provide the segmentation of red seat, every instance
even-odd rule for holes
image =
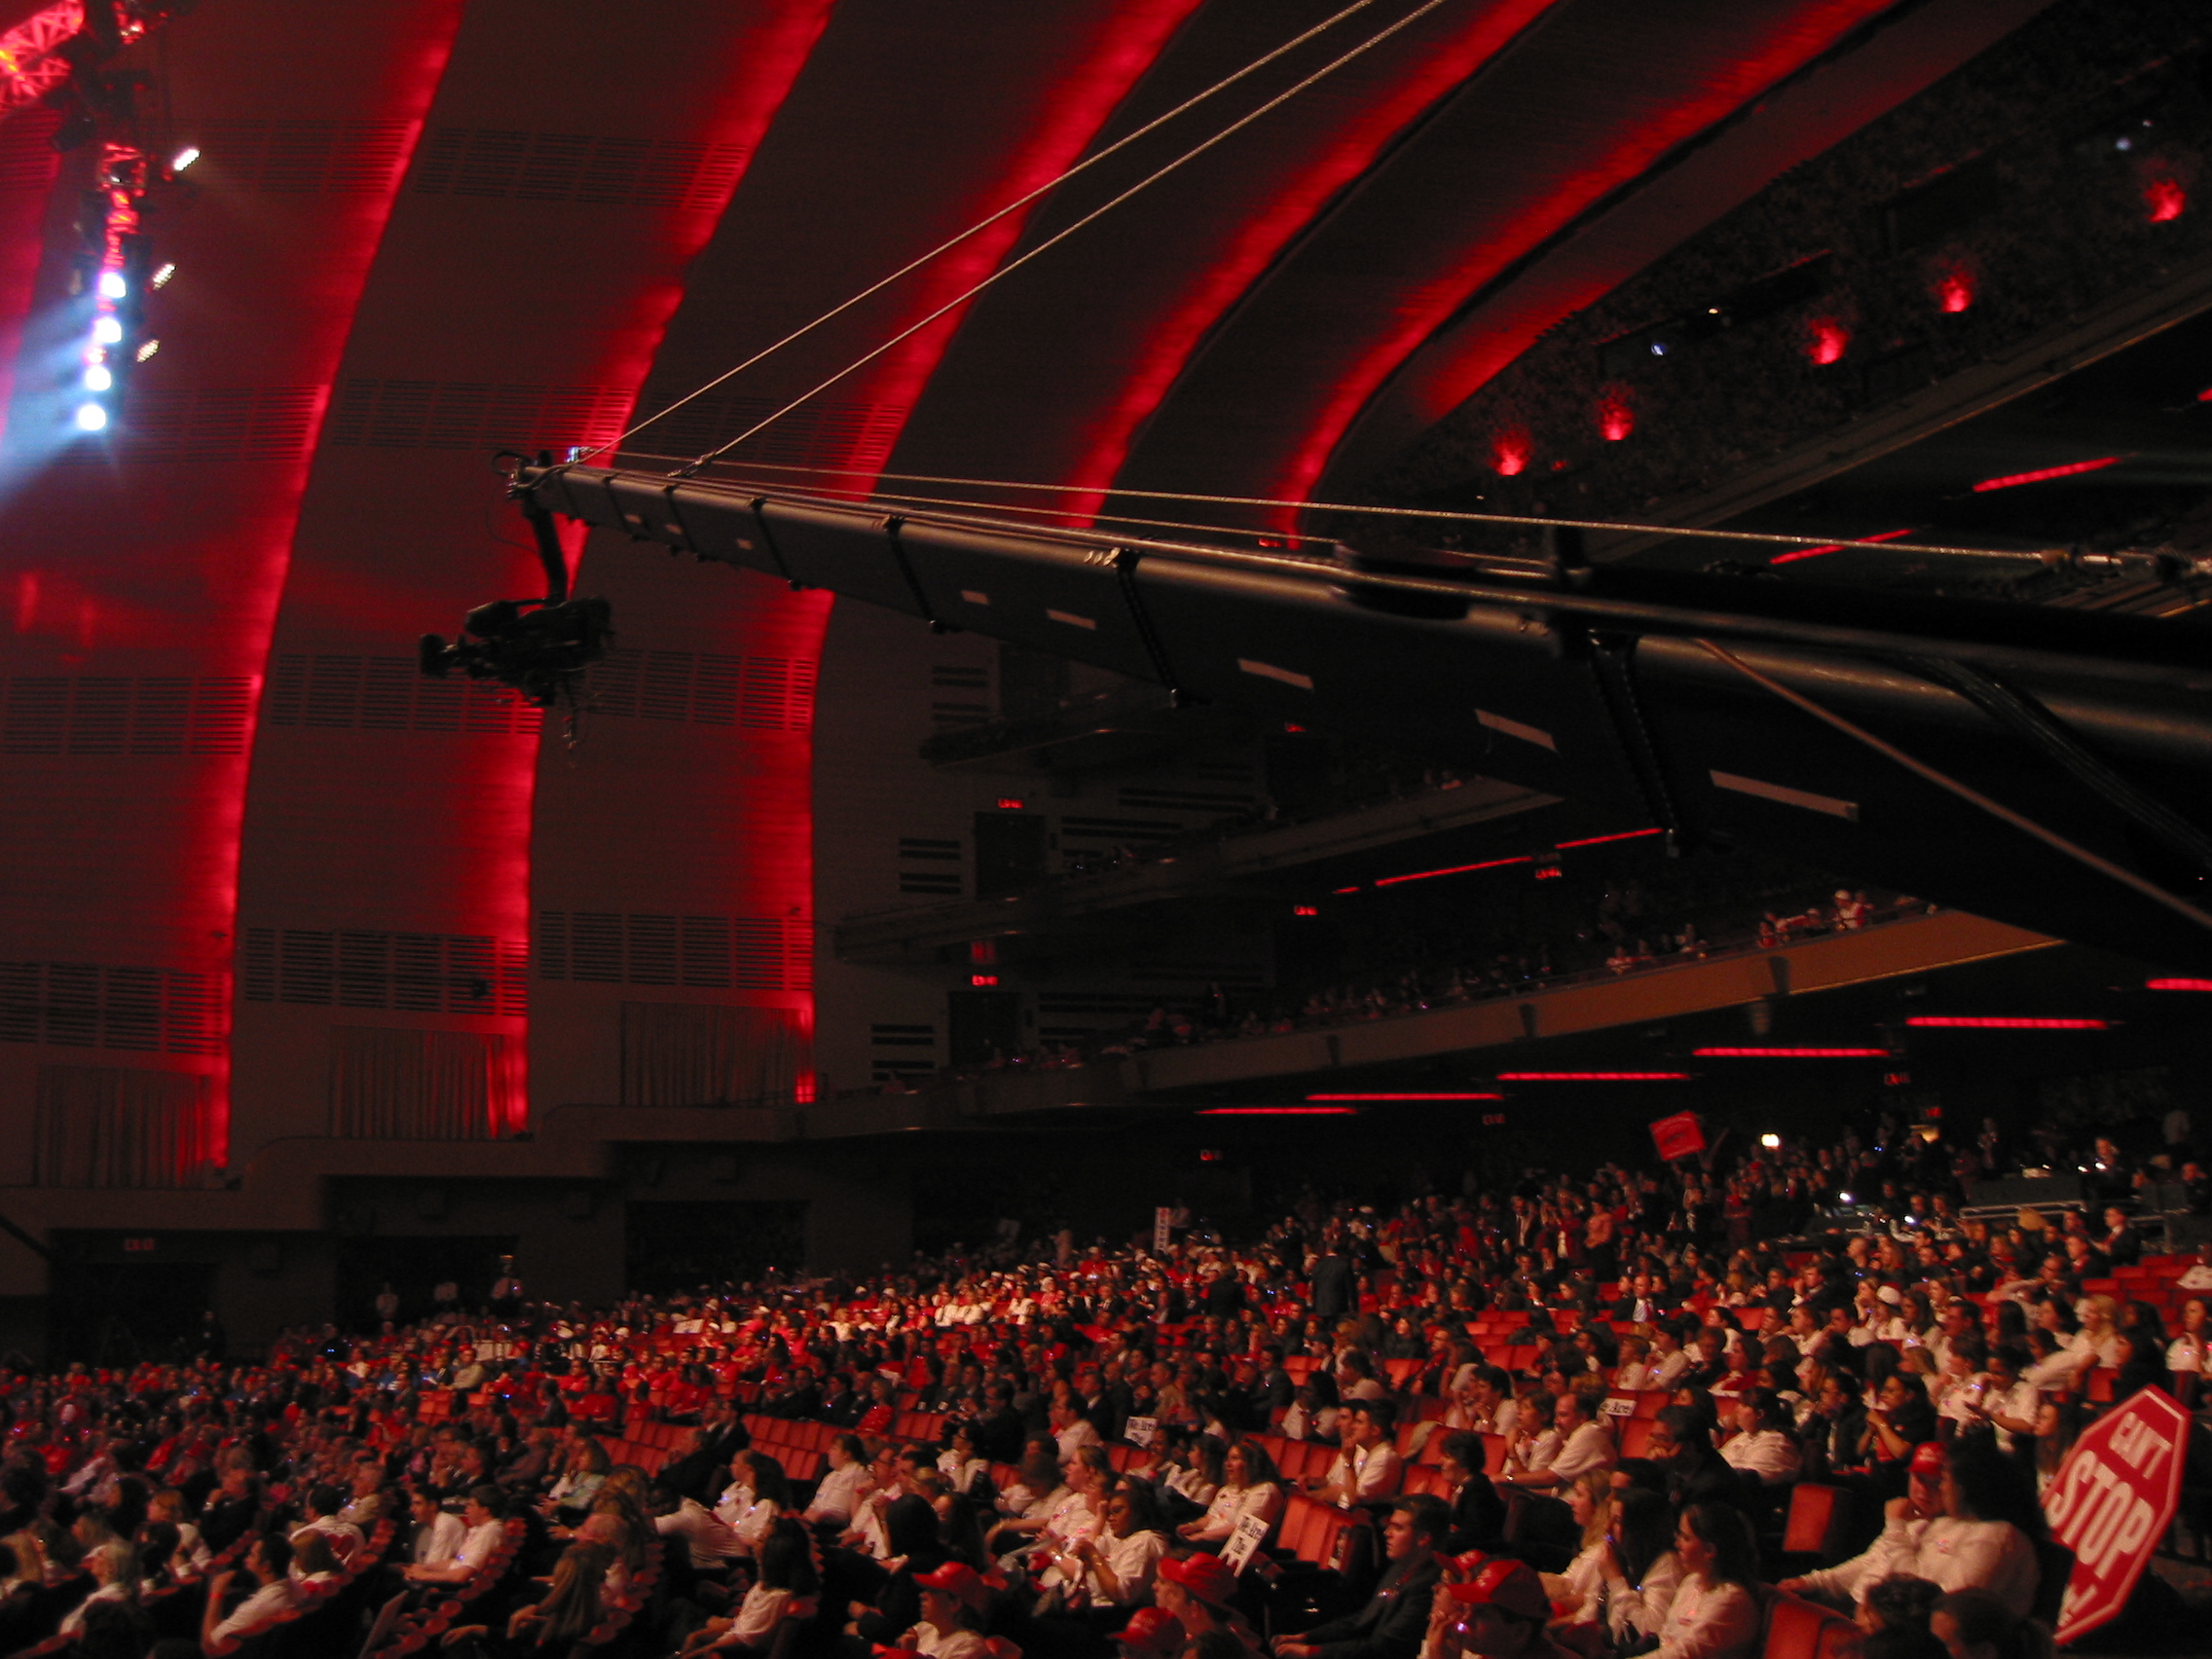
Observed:
[[[1854,1659],[1862,1651],[1863,1636],[1856,1623],[1792,1595],[1779,1591],[1769,1591],[1760,1659]]]
[[[1812,1483],[1800,1483],[1792,1488],[1783,1545],[1785,1553],[1813,1554],[1831,1561],[1840,1550],[1843,1531],[1849,1513],[1848,1494],[1840,1488]]]

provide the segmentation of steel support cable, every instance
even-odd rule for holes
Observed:
[[[1049,193],[1374,4],[1379,0],[1353,0],[1352,4],[1200,92],[1005,205],[718,376],[604,443],[578,453],[582,461],[601,454],[722,385]]]
[[[2212,916],[2141,876],[2070,840],[1907,754],[1804,695],[1763,674],[1711,640],[1699,639],[1693,643],[1752,682],[1909,771],[2067,857],[2208,930],[2212,930]]]
[[[732,438],[689,463],[690,472],[713,461],[868,364],[1162,179],[1176,171],[1446,4],[1448,0],[1424,0],[1423,4],[1202,141],[1133,185],[999,268],[964,291]]]
[[[1203,504],[1272,507],[1435,522],[1469,523],[1626,533],[1799,548],[1817,546],[1886,553],[1917,553],[2042,562],[2063,557],[2063,549],[2006,550],[1900,541],[1880,542],[1821,536],[1593,520],[1256,498],[1114,488],[1109,494],[1129,498],[1195,502]],[[787,471],[877,478],[884,482],[917,484],[960,489],[1073,493],[1078,488],[1071,485],[871,472],[867,469],[750,461],[719,463],[756,471]],[[994,511],[1061,514],[1058,508],[1025,508],[993,502],[948,501],[942,504]],[[642,454],[631,459],[692,465],[702,462],[683,457]],[[1279,535],[1302,540],[1325,539],[1296,533],[1253,531],[1244,527],[1231,532],[1237,535]],[[932,497],[903,496],[885,498],[914,503],[930,501]],[[1120,520],[1113,522],[1164,523],[1169,521]]]

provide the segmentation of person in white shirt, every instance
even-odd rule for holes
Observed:
[[[1390,1442],[1395,1420],[1394,1405],[1386,1400],[1364,1401],[1350,1411],[1339,1454],[1326,1478],[1309,1482],[1309,1491],[1316,1499],[1348,1507],[1361,1503],[1386,1501],[1397,1494],[1402,1477],[1402,1463]]]
[[[461,1517],[443,1512],[434,1494],[419,1488],[410,1497],[410,1512],[416,1529],[410,1551],[410,1566],[440,1567],[450,1565],[461,1547],[467,1530]]]
[[[1692,1357],[1682,1346],[1677,1329],[1670,1323],[1662,1322],[1655,1327],[1646,1387],[1673,1389],[1692,1367]]]
[[[1066,1577],[1081,1576],[1073,1597],[1093,1606],[1134,1607],[1150,1601],[1158,1565],[1168,1547],[1168,1539],[1150,1488],[1125,1481],[1104,1499],[1105,1526],[1099,1533],[1077,1540],[1059,1565]]]
[[[1611,1467],[1617,1456],[1611,1433],[1596,1419],[1593,1400],[1570,1390],[1558,1396],[1553,1406],[1553,1430],[1557,1446],[1540,1464],[1507,1469],[1501,1479],[1512,1485],[1551,1492],[1570,1485],[1582,1474]],[[1533,1454],[1541,1456],[1541,1448],[1531,1448]]]
[[[138,1572],[136,1557],[130,1545],[120,1541],[111,1541],[97,1547],[87,1556],[85,1564],[94,1580],[96,1586],[92,1595],[64,1614],[56,1635],[74,1635],[83,1629],[86,1608],[95,1602],[134,1602],[138,1592]]]
[[[1785,1410],[1774,1390],[1761,1385],[1746,1390],[1735,1408],[1737,1430],[1719,1448],[1722,1458],[1740,1472],[1753,1476],[1765,1487],[1779,1487],[1792,1483],[1802,1471],[1803,1454],[1796,1440],[1782,1427]]]
[[[221,1607],[235,1571],[225,1569],[209,1580],[201,1632],[201,1648],[207,1659],[224,1659],[238,1651],[245,1637],[272,1623],[279,1615],[297,1606],[303,1593],[287,1576],[292,1554],[289,1542],[279,1534],[259,1534],[245,1552],[244,1568],[258,1587],[226,1617]]]
[[[1064,1402],[1051,1407],[1049,1414],[1050,1425],[1063,1462],[1074,1457],[1082,1448],[1102,1444],[1097,1429],[1088,1419],[1080,1416],[1072,1402]]]
[[[404,1570],[404,1577],[414,1583],[462,1583],[488,1562],[504,1540],[506,1497],[498,1488],[486,1484],[472,1490],[466,1501],[461,1519],[467,1530],[450,1560],[439,1566],[412,1565]]]
[[[1265,1449],[1241,1439],[1231,1446],[1224,1458],[1224,1479],[1203,1515],[1178,1529],[1181,1537],[1197,1545],[1226,1543],[1244,1517],[1255,1516],[1271,1527],[1283,1510],[1284,1494]]]
[[[1750,1659],[1758,1652],[1762,1613],[1758,1597],[1756,1544],[1748,1519],[1731,1505],[1703,1501],[1686,1507],[1677,1528],[1675,1549],[1683,1573],[1659,1633],[1658,1659]]]
[[[684,1539],[694,1570],[716,1572],[746,1552],[733,1527],[692,1497],[677,1495],[658,1486],[652,1489],[655,1501],[654,1529],[661,1537],[680,1536]]]
[[[841,1530],[849,1525],[871,1485],[863,1440],[853,1433],[834,1435],[826,1455],[827,1467],[802,1517],[810,1524],[829,1522]]]

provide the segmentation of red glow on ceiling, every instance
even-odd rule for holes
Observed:
[[[1676,1072],[1641,1071],[1540,1071],[1536,1072],[1512,1072],[1496,1074],[1499,1082],[1566,1081],[1582,1082],[1598,1081],[1624,1082],[1689,1081],[1691,1074]]]
[[[1845,354],[1851,339],[1850,332],[1841,322],[1831,318],[1820,318],[1809,324],[1808,357],[1814,365],[1826,366],[1839,361]]]
[[[1532,855],[1523,855],[1376,879],[1374,884],[1377,888],[1494,867],[1530,864],[1534,862]]]
[[[1985,493],[2095,471],[2120,463],[2124,458],[2120,455],[2100,458],[1984,479],[1972,486],[1973,493]]]
[[[1339,896],[1358,893],[1360,889],[1359,885],[1355,884],[1332,890],[1332,895]]]
[[[1964,313],[1972,305],[1974,290],[1971,274],[1963,269],[1956,269],[1944,273],[1936,279],[1933,292],[1941,313],[1953,314]]]
[[[1947,1029],[2056,1030],[2109,1030],[2109,1022],[2103,1019],[2081,1017],[1923,1015],[1908,1017],[1905,1023],[1910,1027]]]
[[[2187,193],[2179,182],[2169,177],[2160,177],[2148,182],[2144,192],[2149,221],[2153,223],[2167,223],[2181,218],[2187,206]]]
[[[1516,427],[1498,433],[1493,443],[1492,465],[1500,476],[1511,477],[1525,472],[1530,458],[1530,437],[1526,430]]]
[[[1768,561],[1770,566],[1777,566],[1844,551],[1847,544],[1836,543],[1817,546],[1777,554]],[[1912,534],[1911,527],[1859,537],[1860,541],[1884,542],[1896,540]]]
[[[2212,992],[2212,978],[2181,977],[2160,977],[2146,980],[2146,989],[2160,991],[2180,991]]]
[[[69,79],[72,66],[59,48],[84,27],[83,0],[59,0],[0,35],[0,118],[38,103]]]
[[[1693,1050],[1693,1057],[1784,1057],[1800,1058],[1887,1057],[1890,1051],[1882,1048],[1795,1046],[1791,1047],[1704,1047]]]
[[[1456,272],[1403,295],[1395,312],[1400,323],[1344,372],[1272,487],[1254,493],[1294,500],[1307,498],[1346,431],[1387,378],[1505,266],[1558,232],[1605,195],[1640,176],[1670,151],[1720,121],[1888,6],[1885,0],[1827,0],[1756,34],[1747,25],[1744,56],[1715,70],[1700,97],[1675,105],[1627,133],[1614,150],[1525,209],[1514,220],[1481,237]],[[1451,393],[1454,406],[1476,388],[1469,385]],[[1600,296],[1596,290],[1570,304],[1588,304]],[[1277,511],[1287,526],[1294,514]]]
[[[1666,833],[1662,828],[1651,828],[1631,831],[1626,831],[1583,838],[1556,844],[1557,851],[1646,837]]]
[[[1506,1098],[1496,1091],[1367,1091],[1311,1093],[1305,1096],[1308,1101],[1379,1101],[1401,1102],[1457,1101],[1494,1101]]]
[[[1622,442],[1635,430],[1635,414],[1624,388],[1609,388],[1601,396],[1597,409],[1597,424],[1601,436],[1607,442]]]
[[[1229,1107],[1202,1109],[1195,1115],[1203,1116],[1241,1116],[1273,1117],[1299,1116],[1329,1117],[1357,1116],[1356,1109],[1348,1106],[1331,1107],[1309,1106],[1275,1106],[1272,1107]]]
[[[1343,123],[1337,143],[1303,172],[1291,177],[1271,201],[1253,205],[1233,244],[1202,271],[1177,308],[1155,328],[1110,411],[1097,423],[1081,459],[1070,471],[1071,510],[1088,522],[1126,457],[1137,428],[1154,412],[1209,332],[1335,195],[1367,170],[1392,139],[1449,91],[1462,83],[1554,0],[1509,0],[1475,11],[1455,39],[1429,47],[1369,94],[1378,101]]]
[[[1297,917],[1313,917],[1318,915],[1318,907],[1314,905],[1295,905],[1293,913]]]

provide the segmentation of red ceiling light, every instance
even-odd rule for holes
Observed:
[[[1635,415],[1624,388],[1609,387],[1604,390],[1597,407],[1597,423],[1602,437],[1608,442],[1619,442],[1631,435],[1635,427]]]
[[[1510,477],[1519,475],[1527,469],[1530,459],[1530,442],[1529,433],[1524,428],[1514,427],[1498,433],[1493,442],[1493,467],[1501,476]]]
[[[1791,1046],[1788,1047],[1706,1047],[1693,1050],[1693,1057],[1790,1057],[1795,1058],[1888,1057],[1890,1050],[1870,1047],[1839,1047]]]
[[[2183,977],[2159,977],[2146,980],[2146,989],[2159,991],[2184,991],[2212,992],[2212,978]]]
[[[1818,366],[1832,365],[1845,355],[1851,337],[1843,323],[1833,318],[1818,318],[1809,323],[1807,354],[1811,362]]]
[[[1530,864],[1535,862],[1531,854],[1455,866],[1451,866],[1376,879],[1374,886],[1381,888],[1415,881],[1489,868]]]
[[[1947,1029],[2068,1030],[2109,1030],[2109,1022],[2103,1019],[2079,1017],[1920,1015],[1908,1017],[1905,1023],[1910,1027]]]
[[[1358,1115],[1356,1108],[1348,1106],[1266,1106],[1262,1107],[1233,1107],[1201,1109],[1197,1116],[1243,1116],[1273,1117],[1292,1116],[1338,1117]]]
[[[1973,493],[1985,493],[2099,470],[2120,462],[2125,458],[2121,456],[2110,456],[1985,479],[1972,486]]]
[[[2180,219],[2187,206],[2187,193],[2179,182],[2169,177],[2153,178],[2146,186],[2144,193],[2149,221],[2153,223],[2167,223]]]
[[[1340,896],[1358,893],[1360,889],[1358,884],[1346,886],[1332,890],[1332,896]]]
[[[1775,555],[1767,562],[1772,567],[1845,551],[1846,543],[1834,543],[1795,550]],[[1884,542],[1896,540],[1912,534],[1908,527],[1857,538],[1862,541]]]
[[[1497,1082],[1504,1084],[1683,1084],[1690,1081],[1690,1074],[1683,1071],[1503,1071],[1497,1074]]]
[[[1309,1101],[1410,1102],[1462,1101],[1500,1101],[1506,1096],[1494,1091],[1370,1091],[1366,1092],[1341,1092],[1309,1093],[1305,1098]]]
[[[1946,314],[1956,314],[1966,312],[1973,302],[1974,294],[1972,273],[1961,267],[1945,271],[1936,277],[1933,287],[1933,293],[1939,310]]]
[[[1293,915],[1299,917],[1313,917],[1318,915],[1318,907],[1314,905],[1300,904],[1294,906]]]
[[[1569,849],[1651,836],[1666,833],[1662,828],[1652,828],[1631,831],[1617,832],[1568,841],[1555,844],[1555,851],[1562,851]]]

